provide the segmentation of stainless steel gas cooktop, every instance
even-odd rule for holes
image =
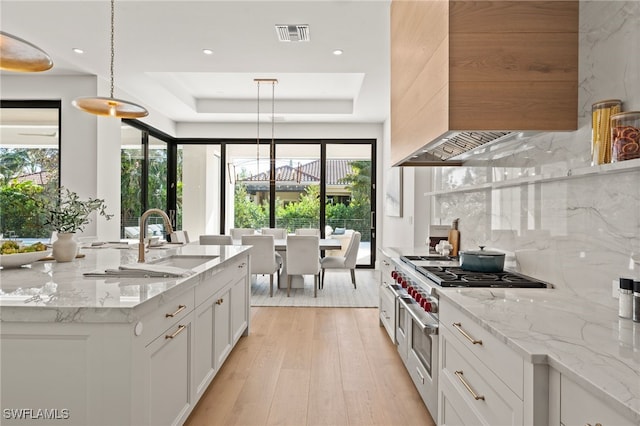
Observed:
[[[413,267],[415,271],[426,277],[433,283],[443,287],[484,287],[507,288],[552,288],[549,284],[521,274],[507,271],[490,273],[482,272],[477,272],[462,270],[455,258],[447,258],[440,256],[403,256],[401,260]]]

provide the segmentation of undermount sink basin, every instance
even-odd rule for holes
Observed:
[[[213,260],[219,257],[215,255],[170,255],[172,256],[165,257],[155,260],[148,262],[149,264],[169,266],[181,268],[186,269],[192,269],[208,261]]]

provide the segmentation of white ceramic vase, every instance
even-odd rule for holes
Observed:
[[[57,233],[57,239],[53,242],[52,247],[53,248],[52,255],[54,259],[58,262],[67,262],[71,261],[76,257],[78,244],[74,237],[75,233]]]

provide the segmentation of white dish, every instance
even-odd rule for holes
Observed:
[[[49,251],[41,251],[24,253],[20,253],[0,255],[0,265],[4,268],[16,268],[25,265],[30,264],[43,258],[47,257]]]

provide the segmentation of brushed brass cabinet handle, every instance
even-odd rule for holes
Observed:
[[[458,322],[452,324],[463,336],[473,344],[478,344],[482,345],[482,340],[478,340],[474,339],[466,332],[461,328],[461,324],[462,323]]]
[[[184,305],[180,304],[175,312],[171,313],[167,313],[165,316],[166,318],[170,318],[174,317],[179,313],[186,308],[186,305]]]
[[[477,395],[463,377],[463,371],[455,371],[455,374],[459,379],[472,396],[475,400],[485,400],[485,396]]]
[[[178,328],[173,334],[169,335],[165,335],[165,339],[172,339],[176,337],[177,335],[186,329],[186,326],[184,325],[179,325]]]

